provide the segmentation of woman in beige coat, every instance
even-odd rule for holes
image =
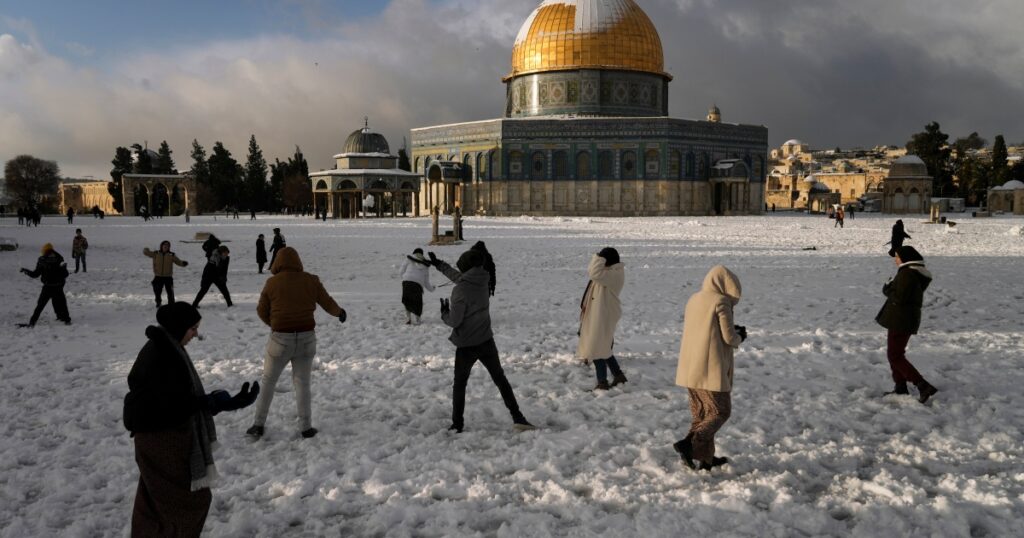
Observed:
[[[579,341],[577,356],[584,361],[594,361],[598,382],[594,390],[607,390],[611,387],[628,382],[612,352],[615,330],[621,315],[621,303],[619,298],[624,284],[624,269],[616,249],[607,247],[591,258],[588,270],[589,281],[581,302]],[[610,386],[607,379],[607,369],[612,371],[613,380]]]
[[[731,411],[731,393],[733,378],[733,352],[746,337],[746,328],[734,325],[733,308],[741,298],[741,285],[737,277],[724,266],[716,266],[710,270],[703,282],[702,289],[690,298],[685,309],[683,333],[675,384],[688,389],[692,419],[690,430],[687,437],[673,445],[689,468],[696,468],[695,459],[703,471],[728,463],[728,458],[715,457],[714,436],[729,418]]]

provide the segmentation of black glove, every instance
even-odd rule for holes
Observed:
[[[450,311],[450,303],[448,299],[440,298],[440,309],[442,316],[447,315]]]
[[[489,295],[493,297],[495,293],[495,288],[491,287],[493,288],[489,288]]]
[[[347,314],[345,310],[341,308],[341,312],[338,316],[338,320],[339,319],[341,323],[345,323],[347,319]]]
[[[260,391],[259,382],[254,382],[250,390],[250,383],[245,382],[237,395],[231,396],[227,391],[221,390],[216,390],[207,395],[209,409],[214,416],[222,411],[231,411],[244,408],[254,403]]]
[[[186,267],[190,264],[189,263],[188,261],[183,261],[182,263],[183,265],[181,266]]]
[[[428,257],[432,266],[436,267],[439,265],[440,261],[433,252],[428,252]]]
[[[20,272],[24,274],[29,274],[30,271],[28,269],[22,268],[21,267]]]
[[[747,338],[747,330],[745,326],[743,326],[736,325],[735,330],[740,337],[741,341],[745,341]]]

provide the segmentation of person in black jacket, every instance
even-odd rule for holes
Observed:
[[[200,303],[211,286],[215,285],[222,294],[229,308],[233,306],[226,283],[226,279],[230,260],[230,252],[227,246],[221,245],[217,249],[210,257],[207,264],[204,268],[201,280],[201,288],[194,300],[192,306],[198,309]]]
[[[882,326],[888,329],[887,346],[887,355],[895,385],[894,391],[885,394],[909,395],[908,382],[912,383],[919,389],[919,402],[924,403],[939,390],[928,383],[906,358],[906,348],[912,335],[917,333],[920,327],[923,295],[933,278],[930,272],[926,269],[923,258],[917,250],[910,246],[902,246],[895,254],[895,262],[898,267],[897,275],[883,286],[883,293],[886,297],[886,301],[875,320]]]
[[[38,258],[36,267],[33,271],[23,268],[19,270],[31,278],[40,278],[43,285],[34,311],[28,324],[22,325],[26,327],[34,327],[47,303],[52,300],[54,310],[58,320],[67,324],[71,324],[64,288],[68,274],[67,266],[62,256],[55,251],[52,244],[46,243],[41,250],[42,255]]]
[[[270,266],[273,267],[273,263],[276,258],[278,252],[286,246],[286,242],[280,228],[273,228],[274,235],[271,248],[270,247],[271,255]]]
[[[202,248],[208,261],[221,244],[221,241],[214,234],[210,234],[206,241],[202,244]]]
[[[488,251],[484,242],[482,241],[478,241],[472,246],[470,250],[480,252],[484,257],[484,262],[483,267],[489,275],[488,289],[490,296],[494,296],[496,285],[496,267],[492,256]]]
[[[198,333],[201,315],[187,303],[179,302],[160,307],[156,315],[159,325],[146,328],[147,342],[140,351],[128,375],[129,392],[124,398],[123,417],[125,426],[134,439],[135,457],[140,473],[132,514],[131,533],[132,537],[167,536],[200,536],[212,498],[210,486],[217,473],[212,452],[217,437],[213,416],[222,411],[238,410],[251,405],[259,394],[259,382],[243,383],[241,391],[234,396],[223,390],[207,393],[185,348]]]
[[[892,228],[892,233],[890,243],[891,247],[889,251],[889,257],[895,257],[900,248],[903,246],[905,239],[912,239],[905,231],[903,221],[898,219]]]
[[[258,270],[259,274],[263,274],[263,269],[267,262],[267,253],[265,243],[264,234],[259,234],[256,243],[256,261],[258,265]]]

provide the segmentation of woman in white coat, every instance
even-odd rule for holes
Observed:
[[[620,295],[624,285],[624,269],[616,249],[608,247],[602,250],[591,259],[588,269],[589,281],[581,302],[581,310],[579,332],[579,342],[577,356],[584,361],[594,362],[598,382],[594,390],[607,390],[611,387],[628,382],[612,352],[616,326],[621,317],[621,308]],[[608,369],[612,371],[613,381],[609,384],[607,378]]]
[[[689,468],[696,468],[695,459],[703,471],[728,463],[728,458],[715,457],[714,437],[731,415],[731,392],[734,372],[733,361],[734,351],[746,337],[746,328],[734,325],[734,308],[741,298],[741,285],[737,277],[724,266],[716,266],[709,271],[700,290],[689,299],[685,309],[683,333],[676,378],[676,385],[688,388],[692,421],[688,436],[674,444],[675,449]]]
[[[423,249],[417,248],[412,255],[407,257],[401,268],[402,288],[402,302],[406,309],[407,324],[419,325],[423,309],[423,290],[433,291],[434,287],[430,284],[429,277],[430,262],[424,258]]]

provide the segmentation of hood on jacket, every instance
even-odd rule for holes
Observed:
[[[457,267],[460,272],[465,273],[474,268],[483,266],[486,260],[485,256],[478,250],[470,249],[461,255],[456,264]]]
[[[740,282],[736,275],[724,266],[719,265],[712,268],[706,276],[703,282],[702,290],[711,292],[726,296],[732,301],[734,305],[740,301],[742,290]]]
[[[489,284],[490,274],[481,266],[477,266],[461,273],[459,283],[467,283],[474,286],[482,286],[486,288]]]
[[[285,247],[278,251],[270,272],[275,275],[281,272],[303,272],[304,268],[300,258],[295,248],[291,247]]]
[[[484,241],[477,241],[471,248],[471,250],[480,251],[478,252],[484,253],[488,253],[486,246]]]
[[[926,289],[933,279],[933,276],[926,267],[923,261],[913,261],[909,262],[905,262],[899,266],[898,270],[907,269],[915,272],[920,277],[923,279],[923,288]]]

